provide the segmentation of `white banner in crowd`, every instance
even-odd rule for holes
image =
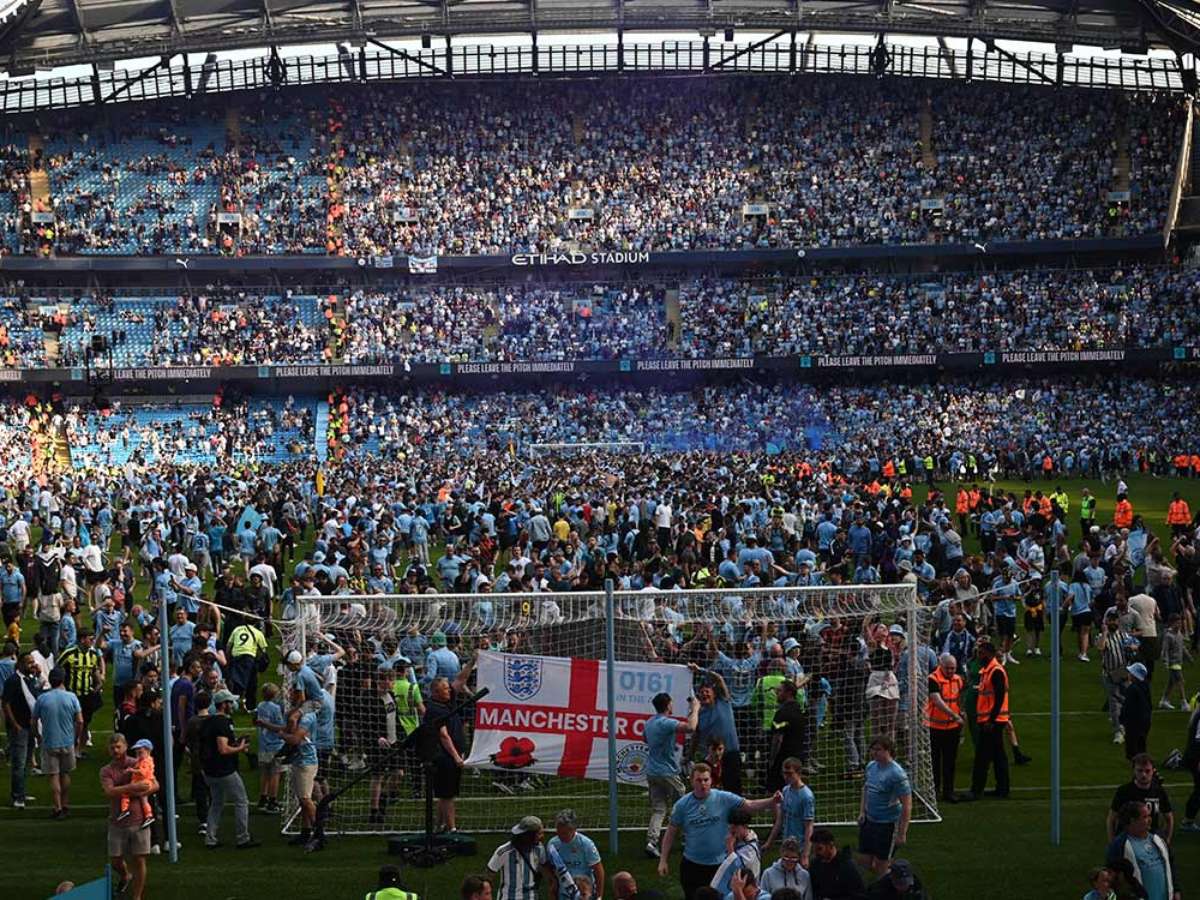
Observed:
[[[602,780],[609,779],[607,665],[605,661],[484,652],[479,653],[476,685],[491,692],[476,705],[473,741],[467,765],[504,771],[537,773]],[[648,749],[643,740],[645,722],[654,714],[652,698],[661,691],[672,695],[675,717],[685,719],[693,676],[685,666],[619,661],[615,663],[617,755],[617,778],[625,783],[644,783]]]

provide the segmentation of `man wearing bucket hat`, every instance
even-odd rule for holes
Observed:
[[[536,900],[539,896],[539,886],[544,877],[553,873],[546,849],[541,842],[543,823],[538,817],[530,815],[524,817],[510,829],[511,839],[498,847],[489,860],[487,865],[490,872],[500,875],[495,900]]]
[[[1125,694],[1119,717],[1119,721],[1124,730],[1125,738],[1124,746],[1126,758],[1132,760],[1134,756],[1146,752],[1148,736],[1151,727],[1152,705],[1147,667],[1141,662],[1136,662],[1126,667],[1130,678],[1126,687]]]

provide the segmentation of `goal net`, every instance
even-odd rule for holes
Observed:
[[[910,586],[888,586],[614,593],[615,659],[633,662],[693,663],[720,675],[728,689],[740,745],[743,796],[766,797],[771,753],[769,725],[777,703],[773,688],[782,677],[801,677],[806,739],[806,780],[815,793],[818,823],[849,824],[856,822],[869,743],[876,734],[889,734],[913,785],[913,822],[938,820],[927,729],[922,722],[929,670],[931,617]],[[465,662],[478,650],[587,659],[606,658],[606,593],[572,593],[325,597],[306,603],[297,618],[283,623],[284,647],[310,654],[328,651],[328,638],[349,652],[338,664],[335,690],[337,743],[329,776],[333,791],[358,775],[379,735],[373,732],[381,683],[400,689],[390,662],[401,654],[413,660],[420,681],[427,651],[444,636],[446,646]],[[601,829],[609,824],[609,783],[484,767],[465,771],[457,807],[459,829],[469,832],[504,832],[523,814],[535,812],[546,818],[565,806],[576,810],[582,828]],[[364,778],[335,802],[327,830],[333,833],[420,832],[424,819],[422,774],[415,759],[407,759],[403,771],[379,787],[386,809],[372,816],[371,778]],[[650,811],[643,772],[619,773],[619,822],[623,829],[645,829]],[[297,828],[296,803],[291,797],[284,805],[284,830]],[[894,686],[891,699],[869,696],[882,680]],[[703,760],[708,747],[683,748],[690,761]],[[472,710],[464,715],[470,742]]]

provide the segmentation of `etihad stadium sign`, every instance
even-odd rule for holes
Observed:
[[[613,265],[642,264],[650,262],[650,253],[646,251],[601,251],[585,252],[577,251],[560,251],[541,253],[524,253],[512,255],[510,259],[513,266],[546,266]]]

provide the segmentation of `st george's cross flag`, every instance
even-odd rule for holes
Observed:
[[[477,686],[490,692],[476,704],[472,746],[467,766],[602,780],[609,779],[607,663],[600,660],[534,656],[483,651],[477,660]],[[673,716],[685,720],[693,676],[685,666],[619,661],[614,665],[618,780],[628,783],[644,783],[648,748],[644,742],[644,725],[654,714],[652,698],[663,691],[673,698]]]

